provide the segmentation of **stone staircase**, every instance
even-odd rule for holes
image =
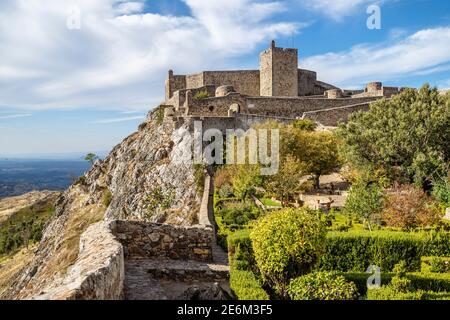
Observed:
[[[124,297],[128,300],[195,300],[200,299],[215,300],[226,299],[231,296],[229,286],[229,271],[227,255],[220,247],[214,244],[213,247],[213,262],[206,262],[190,260],[177,260],[171,259],[131,257],[125,261]]]

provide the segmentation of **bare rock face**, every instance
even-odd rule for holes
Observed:
[[[182,149],[191,148],[184,139],[187,131],[182,128],[176,128],[173,122],[166,122],[160,125],[156,125],[151,121],[141,125],[140,131],[125,139],[123,143],[114,148],[110,155],[96,169],[97,181],[103,181],[112,194],[112,199],[106,214],[108,219],[144,219],[152,222],[169,223],[177,225],[194,225],[200,201],[196,188],[193,168],[189,160],[180,161],[179,155],[184,153]]]
[[[21,272],[21,276],[15,282],[7,296],[12,299],[32,298],[40,295],[45,288],[51,288],[53,283],[64,277],[76,261],[79,254],[80,235],[91,225],[102,220],[122,219],[127,220],[140,220],[184,226],[195,225],[201,198],[197,192],[194,176],[194,169],[189,159],[185,157],[186,151],[191,148],[186,126],[172,121],[161,121],[157,111],[149,114],[147,121],[140,125],[139,130],[128,137],[113,149],[106,159],[97,161],[89,171],[57,199],[55,216],[47,225],[42,239],[37,249],[32,263]]]

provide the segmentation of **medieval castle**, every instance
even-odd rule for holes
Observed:
[[[164,108],[165,117],[202,117],[223,118],[239,118],[248,124],[266,119],[274,118],[279,120],[308,119],[314,120],[324,126],[334,126],[340,121],[345,121],[350,113],[359,110],[367,110],[370,103],[384,97],[388,98],[400,92],[401,88],[393,87],[385,87],[379,82],[369,83],[364,90],[343,90],[332,85],[317,80],[316,72],[298,68],[298,49],[278,48],[272,40],[270,48],[260,54],[260,70],[206,71],[189,75],[176,75],[170,69],[165,86],[165,102],[160,106]]]

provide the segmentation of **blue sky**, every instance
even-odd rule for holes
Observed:
[[[426,82],[444,89],[450,87],[450,2],[446,0],[298,0],[276,1],[252,0],[156,0],[146,1],[104,0],[31,0],[23,1],[3,0],[0,4],[0,155],[40,153],[61,153],[109,150],[137,128],[147,112],[163,100],[165,79],[168,69],[174,69],[175,73],[186,73],[212,69],[258,69],[258,52],[266,48],[271,39],[276,39],[278,46],[299,48],[299,66],[317,71],[319,79],[346,88],[358,88],[370,81],[382,81],[387,85],[418,87]],[[374,4],[381,8],[381,30],[371,30],[366,27],[367,7]],[[67,28],[75,22],[80,22],[80,28]]]

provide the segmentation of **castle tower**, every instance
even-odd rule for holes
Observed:
[[[271,47],[260,54],[260,96],[298,96],[298,50],[296,49],[277,48],[275,45],[275,41],[272,40]]]

